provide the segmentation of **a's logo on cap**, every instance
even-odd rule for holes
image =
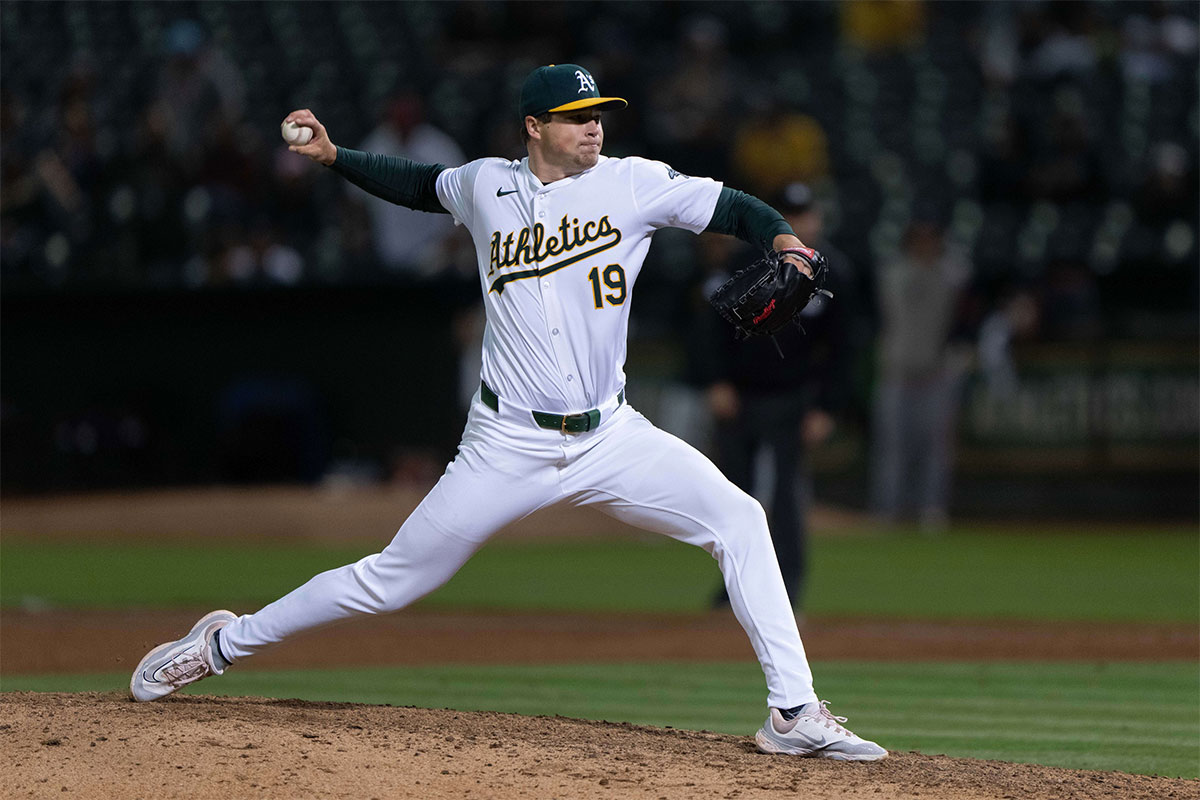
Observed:
[[[595,81],[590,75],[582,70],[576,70],[574,74],[576,78],[580,81],[580,87],[578,92],[582,93],[590,91],[594,92],[598,91]]]

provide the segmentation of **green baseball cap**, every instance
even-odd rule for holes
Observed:
[[[540,115],[549,112],[570,111],[585,108],[596,107],[602,109],[625,108],[628,104],[625,99],[600,96],[594,78],[585,68],[574,64],[541,66],[531,72],[522,86],[519,108],[521,118]]]

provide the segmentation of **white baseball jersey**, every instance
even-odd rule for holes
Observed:
[[[600,158],[595,168],[545,185],[530,170],[527,158],[516,162],[490,157],[441,172],[435,186],[441,203],[470,233],[475,243],[487,316],[481,377],[502,398],[530,409],[570,414],[589,409],[611,398],[623,387],[630,295],[656,229],[676,226],[699,234],[710,222],[722,184],[711,179],[688,177],[659,162],[638,158]]]
[[[661,163],[637,158],[602,158],[592,170],[545,185],[529,171],[527,160],[484,159],[440,173],[435,185],[440,201],[475,239],[488,321],[483,353],[483,378],[500,399],[498,407],[475,397],[455,460],[382,552],[322,574],[254,614],[239,617],[222,630],[220,646],[227,659],[240,660],[300,632],[358,615],[394,612],[442,585],[491,535],[540,508],[560,504],[594,508],[619,520],[706,549],[720,565],[733,612],[746,630],[767,679],[769,705],[786,709],[816,700],[812,676],[776,560],[765,514],[758,502],[727,480],[701,452],[656,427],[616,394],[623,388],[630,295],[655,230],[671,225],[700,233],[710,222],[722,185],[712,180],[683,176]],[[565,414],[600,409],[599,425],[577,434],[539,426],[528,410]]]

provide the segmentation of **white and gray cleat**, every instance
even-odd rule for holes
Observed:
[[[196,623],[185,637],[156,646],[140,662],[131,678],[130,691],[135,700],[143,702],[162,698],[189,684],[214,674],[219,675],[224,673],[223,660],[213,654],[210,642],[214,633],[238,618],[231,611],[219,610],[207,614]]]
[[[887,757],[887,751],[875,743],[861,738],[844,727],[847,718],[832,715],[827,708],[827,700],[806,704],[795,718],[787,720],[778,708],[770,708],[770,715],[755,737],[757,747],[761,752],[771,754],[786,754],[851,761],[874,761]]]

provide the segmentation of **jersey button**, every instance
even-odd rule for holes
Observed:
[[[559,334],[559,330],[558,328],[554,328],[553,330],[552,328],[552,335],[558,336],[557,335]]]
[[[573,381],[573,375],[568,374],[566,377],[567,377],[567,381]]]
[[[543,283],[543,287],[545,288],[549,288],[550,286],[550,282],[548,281],[544,281]]]

